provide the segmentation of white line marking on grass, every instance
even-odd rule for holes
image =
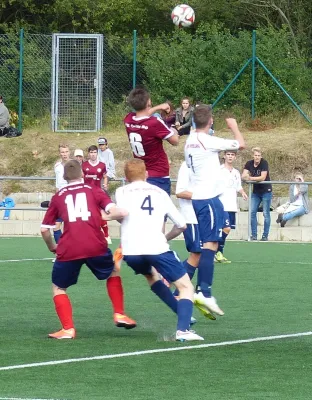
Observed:
[[[23,398],[7,397],[0,397],[0,400],[62,400],[60,399],[39,399],[35,398],[37,399],[33,398]]]
[[[256,342],[262,342],[282,339],[295,338],[312,335],[312,331],[298,333],[273,336],[259,337],[232,341],[228,341],[213,343],[187,346],[167,348],[155,349],[139,351],[124,353],[111,354],[99,356],[88,357],[68,359],[27,364],[15,365],[0,367],[0,371],[1,371],[30,368],[36,367],[47,366],[51,366],[70,363],[99,360],[121,358],[135,356],[139,356],[144,355],[180,351],[185,350],[200,349],[214,347],[219,347],[251,343]]]
[[[33,261],[46,261],[54,259],[52,258],[27,258],[23,259],[16,259],[4,260],[0,260],[0,263],[18,262]],[[1,400],[1,397],[0,399]]]
[[[258,264],[271,264],[269,265],[275,264],[273,265],[280,264],[291,264],[308,265],[312,265],[312,262],[291,261],[252,261],[254,260],[249,261],[243,260],[245,261],[240,261],[234,260],[236,261],[232,261],[232,263],[240,264],[241,263],[253,265]],[[216,265],[218,265],[217,263]]]

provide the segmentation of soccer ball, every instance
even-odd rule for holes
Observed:
[[[193,9],[190,6],[185,4],[180,4],[182,5],[177,5],[173,10],[171,16],[171,18],[174,24],[179,27],[189,27],[194,23],[195,19],[195,13]]]

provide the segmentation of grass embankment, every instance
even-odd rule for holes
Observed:
[[[87,147],[93,144],[97,144],[97,138],[101,135],[108,139],[110,147],[114,153],[116,161],[117,177],[123,176],[123,161],[132,156],[125,132],[122,126],[112,128],[107,127],[100,133],[56,133],[46,130],[26,129],[21,137],[12,139],[0,138],[0,175],[30,176],[34,175],[41,176],[53,176],[53,166],[58,157],[58,143],[68,143],[72,152],[76,148],[81,148],[86,152]],[[262,147],[264,157],[269,162],[271,178],[273,180],[291,180],[294,170],[298,169],[303,172],[307,181],[312,181],[312,167],[311,163],[312,145],[312,128],[303,122],[301,125],[276,127],[271,129],[252,131],[246,127],[241,128],[247,143],[247,149],[238,153],[236,167],[241,170],[247,160],[251,159],[251,148],[257,146]],[[12,192],[37,191],[51,191],[54,187],[52,182],[9,181],[3,184],[2,189],[6,195]],[[183,148],[186,138],[182,136],[180,145],[176,148],[166,144],[166,148],[171,164],[171,177],[176,178],[179,166],[184,157]],[[217,135],[223,137],[231,137],[224,124],[222,128],[220,120],[215,122],[218,128]],[[273,189],[276,195],[287,192],[286,187],[279,185]],[[252,129],[257,128],[254,124]]]

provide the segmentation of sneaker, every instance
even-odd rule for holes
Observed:
[[[262,236],[261,240],[262,242],[267,241],[268,241],[268,237],[264,236]]]
[[[251,236],[250,239],[252,241],[257,241],[257,237],[255,236]]]
[[[194,304],[199,310],[203,312],[201,308],[205,310],[211,314],[216,314],[222,316],[224,315],[224,312],[220,308],[216,302],[216,300],[213,296],[209,298],[204,296],[202,292],[200,292],[194,294]]]
[[[231,263],[231,261],[224,257],[223,253],[219,251],[215,254],[215,261],[221,263]]]
[[[277,219],[276,218],[276,223],[281,223],[283,215],[282,213],[279,213]]]
[[[120,270],[123,259],[122,248],[120,247],[118,247],[115,251],[113,255],[113,259],[115,266],[116,271],[118,271]]]
[[[181,331],[179,329],[176,333],[176,341],[184,342],[187,341],[204,340],[204,338],[198,335],[193,331],[188,331],[190,330],[185,331]]]
[[[117,313],[114,313],[114,322],[117,327],[123,327],[126,329],[132,329],[136,327],[136,321],[133,320],[126,315],[121,314]]]
[[[287,224],[285,223],[288,221],[283,220],[280,222],[281,229],[282,228]]]
[[[75,329],[73,328],[72,328],[65,330],[66,329],[62,329],[54,333],[48,334],[49,339],[50,338],[59,339],[74,339],[76,335]]]
[[[195,324],[196,323],[197,323],[196,317],[195,319],[192,315],[190,323],[191,326]]]

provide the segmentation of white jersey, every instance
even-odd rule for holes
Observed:
[[[167,215],[178,228],[185,227],[185,220],[176,208],[167,193],[161,189],[144,181],[136,181],[132,183],[117,189],[116,194],[116,205],[129,211],[129,215],[122,220],[121,227],[121,241],[122,251],[124,255],[155,255],[164,253],[169,251],[169,245],[162,230],[165,216]]]
[[[223,204],[225,211],[232,212],[237,212],[237,193],[242,189],[241,178],[240,172],[237,169],[233,168],[230,170],[224,166],[224,163],[221,167],[221,172],[225,186],[224,192],[220,195],[220,199]]]
[[[57,161],[54,166],[54,170],[56,179],[56,183],[55,183],[57,191],[68,185],[68,183],[64,178],[64,166],[61,161]]]
[[[190,170],[187,166],[185,160],[181,165],[178,173],[178,177],[176,187],[176,194],[186,191],[192,192],[193,189],[190,174]],[[196,224],[198,223],[195,212],[192,205],[192,200],[178,198],[181,213],[185,219],[187,224]]]
[[[202,132],[194,131],[190,133],[185,145],[185,160],[191,171],[191,178],[194,183],[193,192],[193,199],[211,199],[221,194],[224,189],[224,185],[222,181],[218,152],[228,150],[237,150],[239,147],[239,142],[236,140],[230,140],[214,137]]]

